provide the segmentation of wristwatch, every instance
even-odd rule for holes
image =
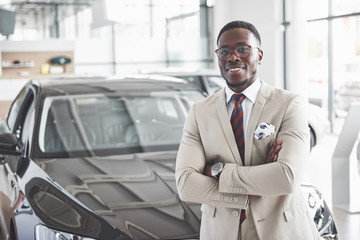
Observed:
[[[218,179],[220,175],[221,171],[222,172],[224,165],[223,163],[218,163],[220,162],[216,163],[211,167],[211,176],[216,178]]]

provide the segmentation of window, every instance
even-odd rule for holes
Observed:
[[[308,4],[310,7],[308,13],[308,70],[309,92],[310,100],[316,102],[323,107],[328,108],[330,122],[333,122],[333,117],[345,117],[352,101],[360,101],[360,89],[345,93],[349,86],[354,86],[351,88],[357,88],[360,74],[360,2],[355,0],[335,0],[329,1],[327,0],[313,1],[308,0]],[[331,9],[332,13],[329,15],[328,4],[332,3]],[[332,34],[328,35],[328,26],[332,26],[331,30]],[[332,48],[328,48],[328,42],[332,43]],[[319,15],[314,11],[319,9]],[[327,96],[330,91],[332,96]],[[329,66],[332,66],[331,72]],[[327,55],[330,51],[330,56]],[[354,91],[357,92],[354,96]]]
[[[332,7],[333,15],[340,15],[347,14],[356,13],[360,12],[360,2],[357,0],[332,0]]]
[[[12,131],[15,126],[16,121],[18,117],[21,107],[25,99],[26,95],[26,88],[23,88],[18,95],[12,105],[9,111],[9,116],[8,114],[7,121],[8,126]]]
[[[32,91],[31,90],[27,88],[23,88],[20,92],[17,97],[13,103],[9,112],[9,117],[8,115],[7,122],[8,126],[13,133],[16,133],[17,137],[20,139],[22,135],[22,132],[25,119],[26,118],[31,105],[32,104],[34,99],[34,95]]]
[[[38,147],[42,156],[67,157],[72,154],[77,155],[94,155],[108,154],[110,150],[120,154],[158,149],[169,149],[176,150],[179,144],[186,115],[191,105],[204,97],[199,91],[154,91],[141,93],[119,94],[108,96],[102,94],[47,97],[44,101],[40,121],[38,140]]]

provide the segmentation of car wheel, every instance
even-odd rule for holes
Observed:
[[[310,128],[310,152],[315,145],[316,143],[316,137],[314,132],[313,129]]]

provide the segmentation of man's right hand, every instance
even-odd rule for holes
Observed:
[[[280,151],[282,147],[282,141],[274,141],[274,142],[271,147],[271,148],[268,153],[266,161],[268,162],[266,163],[276,162],[278,158],[278,154]]]

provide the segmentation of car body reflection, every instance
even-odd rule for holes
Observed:
[[[187,112],[193,102],[204,98],[203,93],[192,86],[178,79],[145,76],[113,80],[72,80],[30,82],[24,87],[12,105],[6,120],[0,126],[1,181],[0,186],[1,208],[1,239],[59,239],[107,239],[198,239],[200,224],[199,215],[191,209],[193,205],[181,201],[176,193],[174,180],[175,158]]]

